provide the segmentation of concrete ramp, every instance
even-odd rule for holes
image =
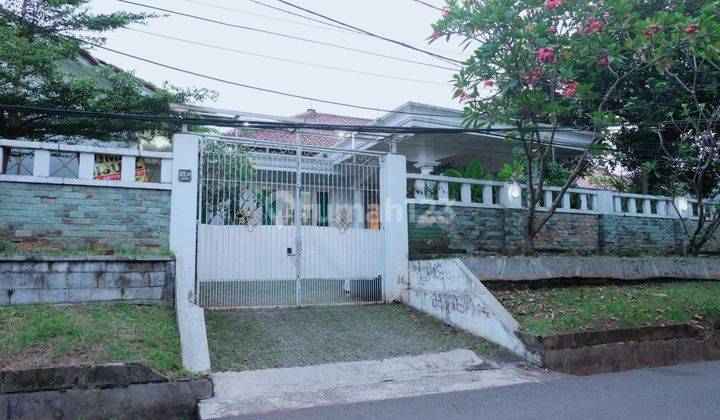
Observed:
[[[296,409],[327,405],[333,405],[477,389],[528,382],[536,382],[553,377],[535,370],[523,370],[512,367],[497,367],[476,356],[472,351],[459,349],[443,353],[368,361],[337,363],[304,367],[218,373],[213,375],[215,398],[201,402],[199,408],[200,418],[206,419],[265,413],[281,410]]]
[[[517,355],[533,363],[539,363],[539,359],[527,349],[525,345],[514,333],[520,326],[513,317],[481,282],[467,268],[460,259],[445,259],[441,260],[410,261],[408,288],[402,291],[402,299],[404,303],[458,328],[484,338],[505,348]]]

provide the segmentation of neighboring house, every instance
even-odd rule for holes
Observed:
[[[504,164],[514,161],[513,150],[519,144],[505,139],[502,133],[490,134],[461,133],[457,134],[424,134],[393,136],[374,135],[314,130],[305,130],[299,135],[300,143],[307,146],[330,147],[345,149],[357,149],[375,151],[389,151],[389,142],[394,143],[396,152],[406,156],[409,172],[428,174],[433,173],[434,169],[442,164],[462,167],[474,160],[480,160],[487,172],[494,173],[498,172]],[[320,113],[312,109],[281,120],[287,121],[323,124],[422,128],[464,128],[462,121],[462,111],[453,109],[412,102],[408,102],[374,120],[334,114]],[[573,132],[563,131],[557,132],[553,152],[554,159],[564,159],[579,154],[591,141],[592,133],[578,130]],[[286,131],[246,130],[235,130],[227,135],[272,142],[293,144],[297,135]]]

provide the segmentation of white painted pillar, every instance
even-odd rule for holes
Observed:
[[[391,302],[401,300],[401,290],[407,287],[408,281],[408,216],[406,200],[406,158],[402,155],[390,154],[383,157],[380,170],[381,188],[380,204],[381,208],[381,224],[383,232],[384,248],[384,258],[383,285],[385,302]]]
[[[183,366],[188,370],[194,372],[210,371],[210,363],[204,314],[203,310],[194,303],[197,228],[196,230],[197,213],[199,137],[191,134],[176,134],[173,138],[173,161],[170,232],[170,248],[175,255],[176,267],[176,276],[175,281],[177,318],[181,341]],[[179,174],[182,170],[185,176],[189,170],[190,180],[183,176],[182,182]]]
[[[136,160],[135,156],[131,156],[123,155],[121,162],[121,181],[126,182],[135,182],[136,178]]]
[[[601,213],[606,214],[612,214],[616,211],[616,206],[615,201],[620,199],[618,197],[614,197],[613,191],[602,190],[597,192],[596,206],[595,210]]]
[[[691,216],[691,207],[689,202],[686,197],[675,197],[673,200],[675,207],[672,212],[673,217],[680,218],[687,218]]]
[[[81,179],[94,179],[94,165],[95,155],[92,153],[81,152],[79,156],[79,164],[78,177]]]
[[[668,207],[668,202],[664,200],[659,200],[657,204],[657,209],[658,215],[661,215],[665,216],[669,214]]]
[[[50,151],[39,149],[34,150],[33,165],[33,176],[38,177],[48,177],[50,168]]]
[[[588,195],[583,193],[584,194],[580,194],[580,201],[581,199],[580,208],[582,210],[587,210],[588,208]]]
[[[520,185],[514,182],[505,183],[501,189],[501,204],[503,204],[509,208],[522,208],[522,191]]]

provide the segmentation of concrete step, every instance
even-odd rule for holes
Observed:
[[[215,398],[200,402],[200,418],[206,419],[266,413],[274,411],[387,399],[475,389],[529,382],[539,382],[551,377],[536,370],[525,370],[513,367],[499,367],[480,358],[469,350],[455,350],[443,353],[394,358],[375,361],[348,362],[304,367],[218,373],[213,375],[215,387]]]

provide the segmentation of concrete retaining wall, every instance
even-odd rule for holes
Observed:
[[[168,248],[170,216],[170,191],[145,189],[113,188],[92,186],[44,184],[13,182],[0,182],[0,237],[10,242],[20,249],[44,248],[48,249],[69,250],[93,248],[130,249],[157,251]]]
[[[137,302],[152,301],[163,299],[173,299],[174,279],[174,261],[172,257],[160,256],[83,256],[57,257],[24,256],[0,256],[0,306],[19,304],[46,304],[79,303],[94,301],[114,301],[121,300]]]
[[[500,208],[482,208],[451,206],[434,206],[423,204],[408,204],[409,255],[411,259],[428,259],[440,257],[489,254],[514,255],[523,253],[524,244],[523,236],[525,221],[525,211],[520,209]],[[536,238],[536,250],[549,253],[564,253],[637,255],[648,254],[672,254],[681,250],[684,239],[682,224],[679,219],[642,217],[623,215],[556,213]],[[707,243],[703,251],[710,253],[720,253],[720,231],[715,238]],[[688,226],[691,230],[694,222],[688,222]]]
[[[197,419],[197,401],[213,397],[213,383],[206,377],[172,382],[143,365],[118,363],[97,366],[69,366],[31,369],[20,371],[0,371],[0,411],[3,419],[42,419],[47,418],[88,419],[136,419],[141,418],[164,419]]]
[[[691,258],[669,257],[637,258],[602,257],[548,257],[529,258],[519,257],[495,258],[466,258],[461,261],[480,281],[528,281],[562,279],[605,279],[628,280],[662,279],[667,278],[692,280],[696,279],[713,280],[720,280],[720,258]]]
[[[409,269],[409,281],[401,295],[404,303],[458,328],[464,330],[493,342],[532,362],[538,362],[514,333],[519,325],[509,312],[499,303],[488,289],[469,272],[459,260],[447,260],[411,261]]]

